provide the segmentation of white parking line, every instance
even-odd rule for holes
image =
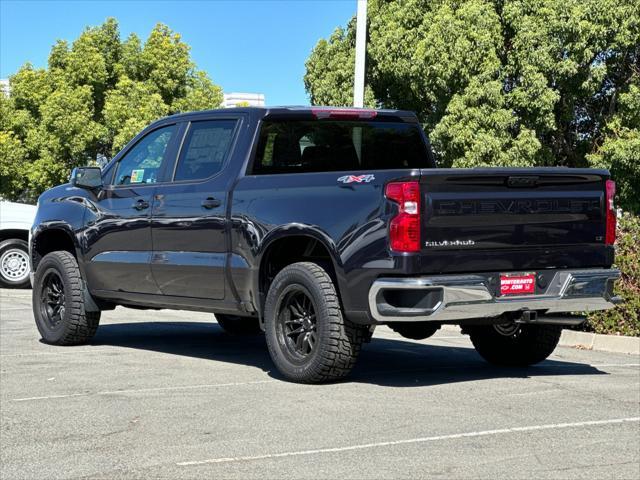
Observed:
[[[29,397],[25,398],[13,399],[13,401],[18,402],[33,400],[49,399],[66,398],[82,396],[87,396],[90,394],[86,393],[75,393],[71,394],[53,395],[48,396],[38,397]]]
[[[17,398],[11,400],[14,402],[21,402],[41,400],[56,399],[83,396],[108,395],[154,392],[164,391],[185,390],[212,388],[217,388],[260,384],[276,382],[275,378],[270,380],[264,380],[245,382],[236,382],[216,384],[209,384],[189,385],[177,386],[159,387],[136,389],[108,390],[96,392],[87,392],[57,395]]]
[[[240,462],[270,459],[297,456],[311,455],[327,453],[334,453],[392,446],[469,438],[523,432],[596,426],[635,422],[640,421],[640,417],[628,417],[615,419],[552,424],[527,426],[444,435],[371,443],[339,447],[285,452],[252,456],[230,457],[215,458],[204,460],[177,462],[177,466],[192,466],[221,463]]]

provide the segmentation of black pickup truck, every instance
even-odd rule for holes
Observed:
[[[34,317],[43,340],[60,346],[88,342],[97,330],[101,311],[120,305],[136,308],[197,310],[214,313],[221,327],[231,333],[265,333],[268,350],[278,370],[288,379],[303,382],[329,381],[345,376],[352,369],[363,343],[369,340],[376,325],[386,325],[405,337],[423,340],[445,324],[459,324],[485,359],[495,364],[526,366],[546,359],[557,345],[562,327],[582,320],[565,312],[600,310],[614,306],[613,284],[620,273],[613,268],[616,220],[614,204],[615,185],[606,170],[551,168],[437,169],[426,137],[415,115],[407,111],[294,107],[288,108],[243,108],[182,114],[156,121],[131,141],[105,168],[77,168],[69,181],[42,194],[30,238]]]

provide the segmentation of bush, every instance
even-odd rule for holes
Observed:
[[[610,310],[590,313],[587,321],[583,326],[584,330],[598,333],[635,336],[640,336],[640,253],[639,249],[640,243],[640,216],[625,213],[618,221],[617,244],[615,265],[622,271],[622,278],[616,282],[615,293],[623,298],[623,303]]]

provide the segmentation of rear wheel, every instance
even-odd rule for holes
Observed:
[[[86,312],[84,306],[83,286],[77,262],[71,253],[64,251],[57,251],[48,254],[40,261],[35,276],[32,294],[33,306],[33,311],[37,327],[44,341],[51,344],[60,345],[74,345],[88,342],[95,335],[100,319],[100,312]]]
[[[435,334],[438,329],[440,329],[440,325],[432,322],[392,322],[388,324],[391,329],[405,338],[416,340],[422,340],[430,337]]]
[[[0,286],[7,288],[24,288],[29,286],[29,276],[30,272],[29,261],[28,244],[24,240],[18,239],[9,239],[0,243]]]
[[[366,334],[367,330],[352,323],[343,317],[337,293],[333,283],[326,271],[315,263],[301,262],[287,266],[277,274],[268,291],[265,308],[265,321],[267,345],[272,359],[280,372],[288,379],[303,383],[316,383],[336,380],[345,377],[354,366]]]
[[[218,323],[225,332],[235,335],[256,335],[262,333],[258,319],[250,317],[243,317],[232,315],[215,314],[215,316]]]
[[[513,323],[508,324],[475,326],[469,328],[470,339],[479,354],[491,364],[506,366],[529,366],[545,360],[555,349],[559,341],[562,330],[562,326],[552,325],[520,325]]]

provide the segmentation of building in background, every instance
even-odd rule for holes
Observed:
[[[254,93],[225,93],[223,101],[223,108],[229,108],[247,106],[261,107],[265,105],[265,98],[264,94]]]
[[[8,97],[10,93],[10,87],[9,80],[7,79],[0,79],[0,92],[4,95]]]

